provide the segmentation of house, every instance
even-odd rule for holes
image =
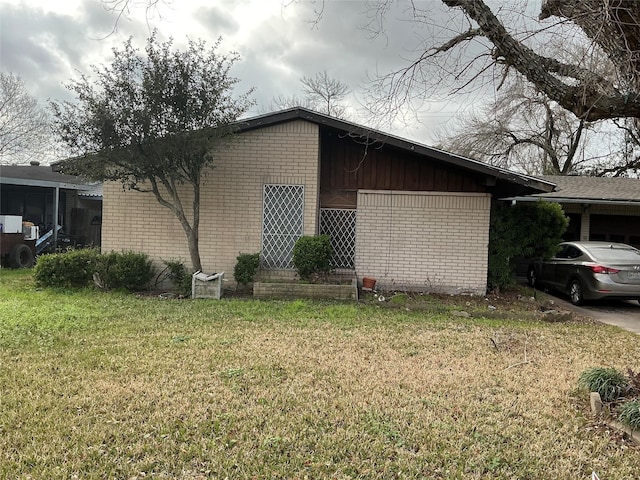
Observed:
[[[492,199],[552,191],[553,183],[511,172],[301,108],[296,108],[241,121],[234,146],[220,154],[214,169],[206,175],[202,186],[199,235],[202,263],[206,271],[225,271],[230,278],[238,254],[261,252],[261,275],[265,277],[285,277],[293,275],[292,247],[301,235],[330,234],[334,248],[334,263],[337,269],[353,270],[358,277],[375,277],[380,287],[449,292],[484,293],[486,289],[489,223]],[[119,182],[104,185],[102,250],[130,250],[146,252],[155,260],[189,259],[186,239],[178,220],[150,194],[124,190]]]
[[[40,227],[40,236],[52,230],[55,217],[62,228],[61,234],[65,234],[65,239],[75,244],[83,245],[100,245],[102,198],[101,184],[87,182],[80,178],[55,172],[51,166],[43,166],[33,161],[31,165],[0,165],[0,215],[21,215],[24,221],[29,221]]]
[[[515,201],[548,201],[560,203],[570,220],[567,231],[564,236],[564,240],[596,240],[627,243],[640,249],[640,179],[617,177],[613,178],[601,177],[566,176],[543,176],[543,180],[556,184],[555,191],[536,194],[526,197],[515,197]]]

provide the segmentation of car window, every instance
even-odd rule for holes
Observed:
[[[559,252],[556,256],[556,258],[567,259],[574,259],[579,257],[583,254],[580,250],[572,245],[563,245]]]
[[[620,248],[599,247],[591,249],[591,251],[593,256],[600,261],[607,262],[623,262],[640,263],[640,251],[635,249],[627,248]]]
[[[565,253],[565,258],[572,259],[574,259],[579,257],[583,254],[582,253],[579,249],[571,245],[568,245],[566,250]]]
[[[566,245],[562,245],[558,247],[558,251],[557,252],[554,256],[554,258],[566,258],[565,253],[568,246]]]

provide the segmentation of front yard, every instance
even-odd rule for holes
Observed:
[[[461,299],[461,304],[422,302],[419,310],[410,301],[395,309],[373,304],[238,300],[207,301],[171,300],[114,293],[35,290],[29,272],[0,271],[0,478],[67,479],[140,478],[398,478],[487,479],[590,478],[593,469],[605,480],[637,478],[640,467],[640,450],[626,445],[591,419],[587,394],[577,390],[577,376],[589,366],[639,367],[640,343],[636,335],[598,324],[530,320],[522,307],[522,314],[489,309],[486,301]],[[464,310],[487,311],[488,318],[459,315]]]

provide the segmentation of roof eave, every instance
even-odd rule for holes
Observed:
[[[594,205],[615,205],[636,206],[640,206],[640,200],[636,201],[632,200],[619,200],[613,199],[591,198],[559,197],[547,196],[543,195],[519,196],[506,198],[503,200],[511,200],[525,202],[529,202],[542,201],[558,203],[569,204]]]

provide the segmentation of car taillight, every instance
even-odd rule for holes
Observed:
[[[592,265],[588,267],[595,273],[604,274],[614,274],[619,272],[620,270],[619,269],[611,268],[599,265]]]

